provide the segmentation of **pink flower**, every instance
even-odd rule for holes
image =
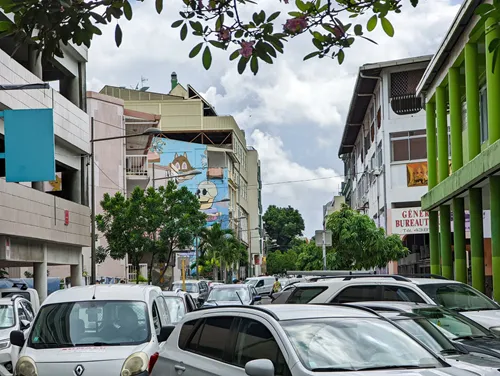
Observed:
[[[342,27],[339,26],[335,26],[334,29],[334,34],[337,39],[339,39],[345,35],[345,33]]]
[[[289,0],[284,0],[285,5],[286,4],[289,4]]]
[[[198,0],[198,7],[201,9],[204,7],[203,2],[202,0]]]
[[[307,21],[304,16],[291,19],[287,20],[284,26],[285,31],[287,31],[292,34],[296,34],[302,32],[307,26]]]
[[[219,29],[218,36],[219,40],[226,41],[230,40],[231,36],[230,30],[227,28],[225,27],[221,27],[223,28]]]
[[[239,51],[240,55],[246,58],[249,58],[253,53],[253,46],[255,42],[250,42],[242,41],[241,43],[241,47],[242,47]]]

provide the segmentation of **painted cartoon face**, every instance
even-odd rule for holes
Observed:
[[[185,151],[184,154],[180,155],[176,153],[172,162],[172,164],[176,170],[183,173],[191,171],[193,169],[188,159],[187,154]]]
[[[196,194],[200,202],[200,210],[207,210],[211,208],[217,194],[217,189],[216,185],[212,182],[208,181],[204,181],[199,184]]]

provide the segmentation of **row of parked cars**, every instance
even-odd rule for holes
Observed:
[[[306,283],[296,283],[285,288],[271,305],[248,304],[240,298],[221,304],[221,300],[207,298],[204,304],[213,300],[217,304],[208,304],[202,309],[190,293],[179,291],[162,291],[159,287],[143,285],[102,285],[78,287],[55,292],[46,299],[28,328],[11,330],[9,346],[21,348],[14,372],[18,376],[69,375],[84,376],[100,375],[147,376],[181,375],[188,376],[273,376],[362,375],[445,376],[500,375],[500,339],[497,328],[500,322],[500,306],[473,288],[455,281],[433,278],[409,278],[401,276],[346,276],[331,278],[317,278]],[[212,286],[212,291],[247,288],[250,294],[261,297],[253,284]]]

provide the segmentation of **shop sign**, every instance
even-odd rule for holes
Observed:
[[[427,211],[423,211],[419,208],[405,208],[401,209],[391,209],[392,225],[392,234],[399,234],[404,235],[408,234],[429,233],[429,216]]]

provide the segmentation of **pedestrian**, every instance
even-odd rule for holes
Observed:
[[[234,283],[232,284],[237,284],[238,283],[238,279],[237,278],[233,278],[232,282]]]
[[[279,292],[281,289],[281,284],[278,279],[278,277],[275,277],[275,281],[273,285],[273,293]]]

